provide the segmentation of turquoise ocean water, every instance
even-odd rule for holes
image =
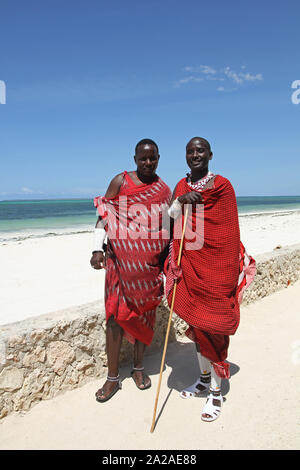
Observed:
[[[53,236],[62,234],[81,233],[92,231],[95,225],[97,216],[92,199],[60,199],[58,200],[44,200],[0,201],[0,242],[6,242],[38,237]],[[238,197],[237,200],[239,213],[240,217],[260,217],[267,213],[276,214],[296,211],[300,211],[300,196],[265,196],[263,197]]]

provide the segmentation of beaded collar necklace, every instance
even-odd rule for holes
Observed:
[[[199,191],[201,191],[208,182],[209,181],[215,176],[212,172],[209,171],[207,175],[196,182],[194,183],[191,182],[191,173],[188,173],[187,176],[187,182],[190,187]]]

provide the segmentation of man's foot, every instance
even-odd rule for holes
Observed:
[[[208,374],[201,374],[200,377],[195,383],[181,391],[180,396],[180,397],[184,399],[203,396],[203,394],[207,392],[210,385],[211,379],[211,375],[210,373]]]
[[[131,375],[138,389],[143,390],[147,389],[151,387],[151,379],[145,374],[144,369],[145,368],[133,368],[131,372]]]
[[[207,401],[202,411],[201,419],[208,422],[216,420],[220,415],[221,411],[221,407],[223,402],[223,398],[220,391],[214,391],[210,390],[210,393],[207,399]]]
[[[110,377],[108,376],[106,381],[102,388],[101,388],[97,391],[95,395],[98,402],[105,402],[109,400],[116,392],[122,388],[122,385],[119,376],[115,377]]]

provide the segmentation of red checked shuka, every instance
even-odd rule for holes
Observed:
[[[231,184],[227,179],[219,175],[214,176],[213,186],[207,189],[191,187],[186,177],[177,184],[175,198],[192,191],[200,191],[204,207],[202,228],[203,244],[199,249],[188,249],[188,244],[191,240],[184,240],[180,269],[176,267],[179,250],[180,240],[175,238],[172,242],[167,268],[166,293],[169,304],[171,303],[174,280],[178,279],[174,307],[174,312],[190,325],[185,335],[199,344],[201,353],[211,361],[217,374],[223,378],[229,378],[229,364],[225,362],[229,343],[229,335],[233,335],[238,328],[240,316],[240,305],[243,291],[252,282],[255,272],[255,261],[247,255],[240,239],[238,215],[235,193]],[[195,228],[196,224],[196,212],[194,208],[187,221]],[[178,217],[175,223],[181,223],[184,216],[182,210],[182,215]]]

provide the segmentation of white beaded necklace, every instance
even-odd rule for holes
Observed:
[[[199,191],[201,191],[208,182],[209,181],[215,176],[212,172],[209,171],[207,175],[198,181],[194,183],[191,182],[191,173],[187,174],[187,182],[190,187]]]

